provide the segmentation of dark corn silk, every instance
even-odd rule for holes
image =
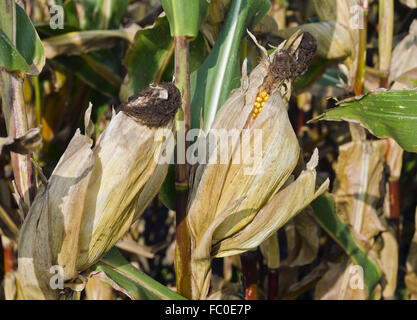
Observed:
[[[174,117],[178,109],[181,105],[181,96],[177,87],[171,83],[155,83],[150,86],[141,90],[135,95],[128,98],[128,103],[121,105],[120,110],[140,123],[149,127],[161,127],[167,125]]]
[[[259,89],[253,109],[253,119],[255,119],[261,111],[264,104],[273,90],[286,80],[294,81],[296,79],[307,71],[308,67],[315,55],[317,50],[317,43],[315,38],[308,32],[302,33],[302,38],[297,48],[292,48],[284,49],[277,53],[274,57],[271,64],[269,66],[267,74],[264,79],[263,83]],[[293,51],[293,55],[289,53]]]

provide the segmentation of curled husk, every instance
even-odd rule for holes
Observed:
[[[288,118],[286,107],[278,90],[273,91],[256,119],[252,120],[252,107],[258,92],[275,54],[279,52],[279,47],[270,57],[265,59],[247,77],[245,63],[242,71],[241,87],[233,91],[229,98],[216,115],[212,128],[207,134],[199,138],[204,143],[214,130],[226,129],[228,133],[235,129],[240,137],[250,132],[250,136],[260,129],[262,140],[258,156],[259,161],[253,161],[251,174],[247,172],[252,154],[252,147],[246,153],[241,139],[232,139],[231,143],[224,144],[218,143],[209,154],[209,159],[220,155],[227,156],[227,161],[220,163],[197,164],[191,183],[191,190],[189,198],[187,219],[192,239],[192,260],[191,264],[193,299],[204,299],[207,295],[210,279],[210,260],[215,257],[223,257],[242,253],[258,246],[297,213],[305,207],[328,187],[328,180],[316,190],[316,167],[318,159],[317,150],[306,168],[296,179],[291,175],[299,160],[300,150],[297,138]],[[252,135],[251,143],[256,139]],[[241,153],[240,162],[234,160],[238,159]]]
[[[123,236],[130,226],[142,213],[157,193],[166,176],[168,164],[157,161],[161,155],[165,134],[163,129],[173,129],[173,118],[160,127],[148,126],[123,111],[114,116],[94,146],[88,135],[82,135],[78,129],[46,184],[42,186],[22,227],[19,243],[19,273],[25,299],[57,299],[60,290],[51,289],[50,282],[54,273],[50,273],[51,266],[57,265],[63,268],[63,281],[69,281],[98,261]],[[172,100],[179,107],[180,94],[173,84],[158,84],[151,87],[155,92],[172,90],[172,94],[164,97]],[[158,102],[148,92],[139,104],[129,108],[154,108],[154,104]],[[89,117],[91,110],[91,104],[86,113],[86,133],[92,132]],[[151,100],[153,105],[146,105]]]

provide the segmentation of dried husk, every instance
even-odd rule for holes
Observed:
[[[384,298],[392,298],[393,290],[396,286],[397,260],[392,258],[398,256],[398,249],[393,241],[392,230],[387,229],[382,206],[386,198],[386,158],[394,178],[398,173],[401,167],[402,152],[398,146],[393,144],[387,139],[383,141],[368,141],[363,137],[355,137],[356,133],[364,129],[355,129],[356,125],[351,125],[352,143],[341,146],[338,163],[336,167],[336,178],[335,189],[337,211],[351,227],[353,232],[361,243],[369,250],[369,254],[379,263],[384,272],[386,282],[383,292]],[[320,20],[334,19],[349,29],[352,40],[352,54],[346,58],[340,68],[346,75],[348,79],[348,90],[352,90],[356,81],[359,57],[359,34],[361,26],[354,26],[355,23],[367,23],[360,14],[362,3],[356,0],[325,1],[313,0]],[[350,265],[347,261],[344,265],[339,265],[338,272],[330,270],[323,279],[323,289],[336,281],[332,276],[342,280],[338,286],[324,294],[324,298],[328,297],[346,299],[367,299],[367,295],[358,295],[358,291],[350,290],[346,281]],[[393,57],[391,67],[391,80],[397,78],[393,66],[397,65],[398,69],[403,68],[404,58],[397,53]],[[386,73],[388,68],[386,57],[391,57],[390,53],[381,56],[380,67]],[[379,37],[381,41],[391,41],[389,31]],[[325,283],[325,279],[329,280],[329,283]],[[319,292],[316,297],[321,298]]]
[[[401,3],[409,7],[410,8],[414,9],[417,8],[417,0],[400,0]]]
[[[314,169],[317,163],[317,153],[313,156],[313,160],[294,182],[290,184],[288,180],[298,161],[300,150],[296,136],[290,124],[284,103],[278,90],[272,93],[258,117],[252,122],[252,109],[258,89],[261,85],[275,51],[269,59],[264,59],[252,72],[248,78],[244,69],[240,87],[232,92],[229,98],[217,114],[211,130],[215,129],[237,130],[241,138],[245,129],[249,129],[252,135],[255,129],[261,130],[262,136],[261,161],[254,163],[255,174],[247,174],[245,163],[250,159],[252,152],[242,152],[240,165],[233,162],[240,154],[239,139],[227,144],[217,144],[208,157],[217,157],[217,154],[229,156],[225,164],[199,164],[195,169],[189,198],[187,219],[192,237],[192,273],[193,299],[204,299],[208,291],[211,259],[215,257],[224,257],[244,252],[259,245],[327,188],[328,180],[316,192],[315,185],[316,174]],[[286,181],[288,185],[278,193]],[[204,142],[205,137],[200,137]]]
[[[48,282],[54,274],[49,273],[51,266],[58,265],[63,268],[63,279],[68,282],[99,260],[123,236],[130,226],[142,213],[157,193],[165,178],[168,167],[167,163],[158,163],[161,147],[164,141],[162,129],[173,129],[173,119],[162,127],[147,127],[120,111],[112,119],[92,149],[91,139],[77,131],[65,151],[46,185],[42,186],[23,224],[19,244],[19,271],[24,293],[26,299],[58,299],[59,290],[52,290]],[[89,133],[89,120],[87,115],[86,127]],[[87,114],[91,112],[91,105]]]

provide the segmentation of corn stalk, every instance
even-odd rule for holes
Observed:
[[[23,95],[23,76],[18,72],[9,72],[4,68],[0,68],[0,81],[2,96],[2,108],[5,119],[8,135],[16,138],[25,134],[28,130],[28,123]],[[11,156],[14,178],[18,194],[23,199],[25,204],[29,207],[33,200],[36,193],[35,179],[29,155],[22,155],[12,152]],[[6,0],[0,2],[0,28],[6,35],[15,46],[16,44],[16,8],[13,0]]]

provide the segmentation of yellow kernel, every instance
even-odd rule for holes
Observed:
[[[258,102],[257,101],[254,105],[255,108],[259,108],[261,105],[262,104]]]
[[[257,97],[256,100],[257,102],[261,103],[263,99],[261,97]]]
[[[266,101],[268,100],[269,96],[267,94],[264,98],[263,96],[263,100]]]
[[[254,109],[253,112],[254,114],[258,114],[260,111],[260,109]]]
[[[265,99],[266,96],[267,98],[267,93],[264,91],[263,90],[260,94],[261,97]]]
[[[266,101],[264,101],[260,103],[260,107],[262,108],[264,106],[265,102]]]

